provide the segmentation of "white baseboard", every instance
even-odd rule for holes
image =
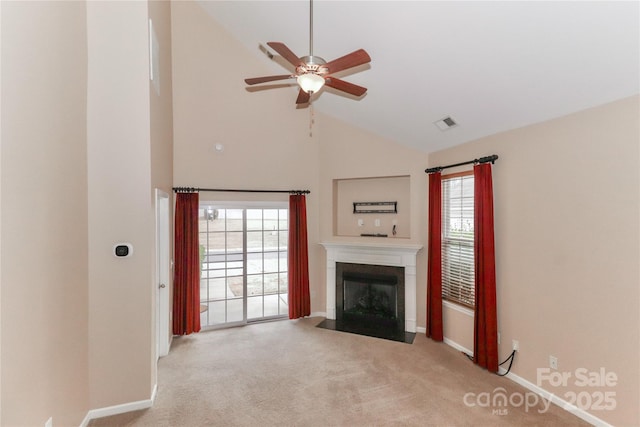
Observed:
[[[455,342],[448,338],[444,337],[443,342],[448,345],[470,356],[473,356],[473,351]]]
[[[537,394],[568,412],[597,427],[612,427],[611,425],[580,408],[573,405],[550,392],[513,373],[508,373],[505,377],[518,384]],[[473,351],[469,350],[457,343],[445,337],[443,341],[448,345],[473,357]],[[503,375],[508,371],[500,366],[499,373]]]
[[[505,377],[537,394],[568,412],[595,426],[602,427],[612,427],[610,424],[591,414],[573,405],[559,397],[513,373],[509,373]],[[506,373],[506,369],[500,367],[498,371],[502,374]]]
[[[591,414],[573,405],[550,392],[513,373],[508,373],[505,377],[548,400],[568,412],[597,427],[612,427],[610,424]],[[157,392],[157,383],[153,389],[152,394],[150,399],[102,408],[90,410],[85,417],[80,426],[81,427],[87,427],[90,420],[149,408],[153,406]],[[443,342],[459,351],[463,352],[472,356],[474,352],[452,340],[445,337]],[[326,313],[322,312],[314,312],[308,317],[326,317]],[[426,329],[421,327],[416,327],[416,333],[426,333]],[[504,375],[507,371],[500,366],[499,373]]]
[[[157,383],[153,389],[152,394],[150,399],[127,403],[103,408],[93,409],[88,412],[80,427],[87,427],[89,422],[93,419],[99,418],[145,409],[152,407],[156,397],[157,391]]]

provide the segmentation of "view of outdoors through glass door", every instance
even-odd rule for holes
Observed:
[[[201,306],[201,324],[203,328],[281,317],[288,315],[287,296],[288,291],[287,268],[288,212],[286,205],[266,208],[236,208],[222,207],[202,202],[199,211],[199,233],[201,269],[200,294]]]

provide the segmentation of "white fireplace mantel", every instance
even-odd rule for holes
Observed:
[[[405,277],[405,332],[416,332],[417,303],[416,299],[416,264],[417,252],[422,249],[423,245],[410,244],[367,242],[320,242],[327,252],[326,284],[327,300],[327,319],[336,319],[336,262],[404,267]]]

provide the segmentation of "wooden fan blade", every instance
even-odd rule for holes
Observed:
[[[286,75],[281,75],[269,76],[254,78],[249,78],[245,79],[246,84],[251,85],[268,82],[273,81],[282,80],[296,77],[295,76],[290,74]]]
[[[300,88],[299,93],[296,102],[296,104],[305,104],[309,102],[310,98],[310,94],[301,89]]]
[[[285,59],[295,67],[297,67],[304,64],[287,46],[280,42],[268,42],[267,44],[272,48]]]
[[[365,94],[368,88],[363,87],[338,79],[334,77],[327,77],[325,80],[325,85],[347,93],[357,96],[361,96]]]
[[[365,50],[360,49],[358,50],[329,62],[321,67],[326,68],[330,74],[370,62],[371,58]]]

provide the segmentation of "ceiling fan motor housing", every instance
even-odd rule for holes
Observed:
[[[297,73],[303,73],[312,72],[318,74],[326,74],[328,70],[324,67],[320,67],[327,63],[323,58],[316,56],[304,56],[299,59],[305,64],[297,67],[296,70]]]

